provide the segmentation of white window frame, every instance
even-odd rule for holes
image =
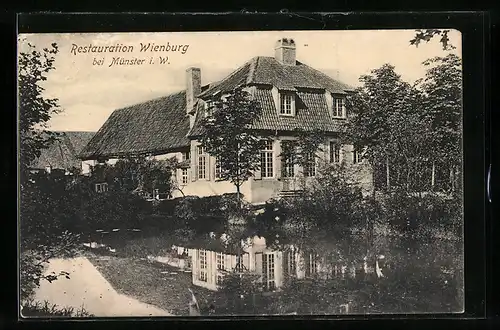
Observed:
[[[224,275],[219,273],[217,273],[216,278],[216,283],[217,285],[221,285],[223,283]]]
[[[362,151],[358,150],[357,150],[354,148],[352,152],[353,158],[352,156],[353,162],[353,164],[358,164],[362,162]]]
[[[333,96],[332,110],[332,114],[334,118],[346,118],[346,104],[345,106],[346,101],[345,97],[337,96]]]
[[[265,179],[274,178],[275,174],[274,167],[274,154],[273,141],[265,141],[264,144],[265,142],[264,148],[260,151],[261,157],[261,178]]]
[[[198,279],[201,281],[206,282],[208,281],[207,264],[207,251],[203,250],[198,250],[198,258],[199,268]]]
[[[263,259],[265,266],[264,268],[263,266],[263,271],[265,275],[265,281],[264,285],[267,290],[274,291],[276,288],[276,281],[275,274],[276,268],[275,270],[276,264],[275,256],[273,253],[263,254]]]
[[[186,161],[190,159],[190,151],[184,151],[186,152],[182,152],[181,155],[181,161]]]
[[[282,116],[295,116],[295,97],[294,93],[290,92],[280,92],[279,95],[279,114]]]
[[[317,274],[317,256],[313,254],[310,254],[309,263],[309,274],[312,275]]]
[[[201,146],[197,146],[197,157],[198,155],[197,164],[197,172],[198,170],[197,176],[198,180],[209,180],[209,176],[208,167],[209,163],[208,159],[208,155],[205,150],[205,148]],[[203,176],[201,175],[199,174],[203,174]],[[202,165],[203,162],[203,167]]]
[[[212,115],[213,114],[213,110],[212,108],[213,102],[211,101],[205,101],[204,108],[204,117],[206,118]]]
[[[337,164],[341,163],[342,159],[341,154],[342,147],[339,143],[332,141],[330,143],[330,163],[334,163]],[[337,156],[337,152],[338,150],[338,154]]]
[[[95,190],[97,193],[101,193],[109,191],[108,190],[108,183],[96,183],[95,186]]]
[[[308,155],[308,158],[312,155],[314,161],[313,164],[312,168],[309,168],[304,167],[303,169],[303,173],[304,177],[315,177],[317,173],[317,160],[316,153],[310,153],[312,154]],[[312,171],[308,171],[311,170],[312,169]]]
[[[217,252],[216,255],[216,265],[218,270],[225,270],[225,255],[222,253]]]
[[[183,185],[187,185],[189,181],[188,168],[181,168],[181,184]]]

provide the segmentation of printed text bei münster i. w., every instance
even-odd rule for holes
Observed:
[[[150,43],[142,43],[142,42],[136,45],[130,45],[120,44],[100,46],[91,44],[85,45],[72,44],[70,51],[71,55],[87,54],[91,54],[95,55],[91,63],[96,66],[105,66],[109,67],[116,66],[134,66],[148,64],[170,64],[170,60],[169,56],[130,56],[130,55],[139,53],[143,55],[157,53],[172,53],[185,54],[189,49],[189,45],[179,44],[171,44],[169,41],[164,44]],[[111,58],[105,59],[104,54],[114,55]]]

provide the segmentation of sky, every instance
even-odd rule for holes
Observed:
[[[185,89],[185,72],[188,67],[197,67],[201,69],[202,85],[220,80],[255,56],[274,56],[274,45],[278,39],[285,37],[294,39],[297,47],[297,60],[323,72],[351,86],[359,86],[359,77],[387,63],[392,64],[405,81],[412,82],[426,74],[422,61],[435,56],[444,56],[449,52],[443,50],[437,38],[416,48],[408,43],[415,34],[414,30],[358,30],[354,31],[279,31],[233,32],[139,33],[25,34],[19,36],[19,51],[23,51],[28,42],[41,49],[55,42],[60,47],[54,63],[55,70],[51,71],[43,85],[46,97],[58,98],[62,112],[53,116],[49,122],[48,129],[60,131],[97,131],[114,110]],[[96,53],[77,52],[78,47],[121,45],[134,47],[132,52]],[[186,52],[140,52],[141,44],[175,45]],[[118,56],[128,59],[144,59],[143,65],[110,65],[113,58]],[[461,56],[461,33],[453,30],[449,34],[451,44],[457,48],[453,52]],[[159,57],[168,57],[168,63],[159,64]],[[101,59],[102,65],[94,64]],[[152,56],[154,63],[148,63]]]

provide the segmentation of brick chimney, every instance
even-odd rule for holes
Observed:
[[[196,102],[197,98],[196,96],[201,93],[201,72],[200,68],[191,67],[186,70],[186,108],[187,114],[191,114],[194,110],[194,106]]]
[[[287,65],[296,65],[296,48],[295,41],[290,38],[282,38],[277,41],[275,47],[275,59],[281,63]]]

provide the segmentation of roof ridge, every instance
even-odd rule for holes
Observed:
[[[334,78],[315,68],[302,62],[297,61],[302,65],[313,71],[318,73],[323,76],[328,78],[343,86],[345,87],[343,88],[350,90],[354,90],[354,88],[353,87],[342,82],[337,79]]]
[[[245,67],[249,66],[250,70],[251,70],[252,61],[253,62],[257,60],[255,59],[259,57],[260,56],[255,56],[245,62],[240,66],[235,69],[228,75],[222,79],[212,86],[209,86],[209,88],[203,92],[197,95],[199,97],[207,95],[207,91],[209,91],[221,85],[226,81],[229,80],[236,75],[242,71]],[[245,83],[249,79],[248,75],[246,80],[245,78]]]
[[[253,82],[255,77],[255,71],[258,65],[259,57],[260,56],[255,56],[257,57],[252,58],[250,63],[249,72],[246,81],[247,84],[249,84]]]
[[[140,102],[139,102],[122,107],[114,110],[113,112],[131,108],[131,107],[135,107],[141,105],[147,104],[152,102],[159,101],[159,100],[171,97],[174,97],[186,92],[186,90],[184,88],[183,90],[165,95],[157,97]]]

